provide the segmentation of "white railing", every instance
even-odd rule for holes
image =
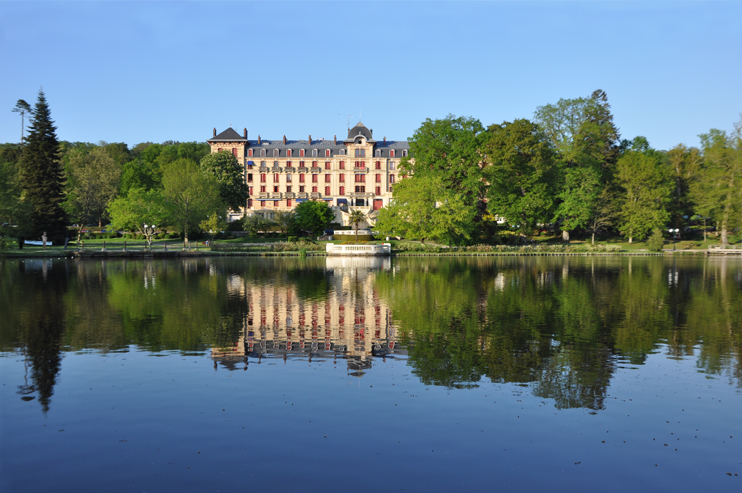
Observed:
[[[391,244],[386,243],[379,245],[346,245],[326,244],[326,253],[329,255],[391,255]]]

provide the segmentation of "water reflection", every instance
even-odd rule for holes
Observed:
[[[128,261],[0,260],[0,354],[18,356],[25,368],[16,385],[21,399],[38,401],[45,413],[49,408],[65,351],[128,351],[132,346],[154,352],[169,350],[210,354],[216,367],[240,371],[267,358],[294,360],[344,359],[349,374],[359,376],[373,369],[377,358],[404,355],[416,376],[425,384],[457,388],[475,387],[483,381],[524,386],[536,396],[553,400],[557,408],[605,409],[608,388],[616,373],[642,365],[650,354],[663,351],[669,359],[694,358],[700,372],[727,378],[731,385],[742,387],[742,263],[737,259],[574,257],[511,258],[501,257],[476,259],[424,258],[193,259],[158,261]]]

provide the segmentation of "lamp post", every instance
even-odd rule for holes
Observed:
[[[676,248],[676,242],[679,231],[679,229],[678,228],[672,229],[674,228],[671,228],[667,231],[672,235],[673,241],[673,249],[675,252]]]
[[[152,236],[156,230],[156,226],[154,225],[150,225],[144,224],[143,226],[143,230],[147,241],[149,250],[151,251]]]

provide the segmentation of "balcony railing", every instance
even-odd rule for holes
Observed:
[[[299,167],[298,170],[300,172],[307,173],[309,170],[309,168],[305,167]]]
[[[295,198],[295,193],[291,192],[286,192],[284,195],[284,197],[288,199]]]
[[[322,171],[321,168],[317,167],[312,167],[311,170],[312,173],[320,173]]]
[[[317,198],[321,198],[322,196],[322,194],[318,192],[313,192],[310,194],[310,198],[314,198],[313,199]]]
[[[290,167],[286,167],[284,168],[285,172],[290,173],[296,172],[296,168],[292,166]]]
[[[266,192],[261,192],[258,194],[258,198],[264,199],[269,198],[269,194]]]
[[[273,192],[275,193],[271,193],[271,198],[275,199],[279,199],[283,196],[282,195],[281,193],[277,193]]]
[[[305,192],[300,192],[296,194],[297,199],[298,198],[307,198],[308,196],[309,195]]]

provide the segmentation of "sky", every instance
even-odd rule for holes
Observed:
[[[605,90],[622,138],[645,136],[653,147],[666,150],[678,144],[699,146],[698,135],[714,128],[730,131],[742,112],[742,2],[704,1],[652,2],[612,1],[340,2],[0,2],[0,142],[20,141],[21,117],[11,111],[19,98],[33,105],[42,86],[61,140],[91,142],[124,142],[203,141],[231,126],[241,133],[246,127],[250,138],[274,139],[341,138],[361,119],[377,139],[406,140],[424,121],[450,115],[475,117],[485,125],[532,117],[537,107],[564,99],[589,96],[596,89]]]

